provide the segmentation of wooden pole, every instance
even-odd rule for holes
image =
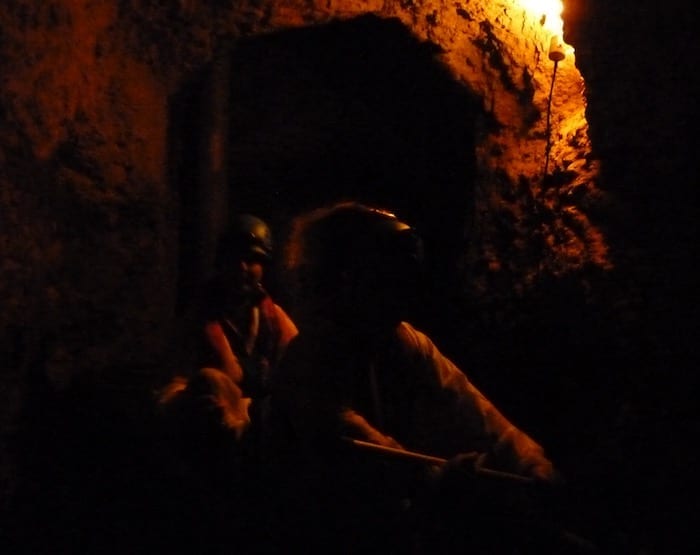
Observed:
[[[440,466],[444,466],[447,463],[448,459],[428,455],[403,449],[384,446],[352,438],[345,437],[344,440],[356,447],[390,457]],[[476,476],[510,481],[525,484],[531,484],[535,481],[531,478],[511,473],[481,467],[474,465],[474,473]],[[473,453],[475,460],[478,455],[477,453]]]

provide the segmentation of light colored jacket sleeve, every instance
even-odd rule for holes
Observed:
[[[529,436],[513,424],[479,391],[453,362],[443,355],[429,337],[404,322],[398,330],[419,384],[414,411],[418,416],[414,428],[416,432],[416,447],[448,456],[471,451],[487,452],[490,464],[509,471],[546,478],[553,472],[552,464],[545,455],[543,448]]]

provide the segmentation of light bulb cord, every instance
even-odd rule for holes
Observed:
[[[547,176],[551,147],[552,147],[551,134],[551,111],[553,92],[556,76],[559,61],[555,60],[554,65],[550,88],[547,106],[546,125],[546,139],[545,160],[543,180]]]

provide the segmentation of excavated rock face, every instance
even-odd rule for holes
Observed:
[[[352,196],[393,208],[420,227],[433,251],[436,303],[449,317],[437,322],[422,314],[452,352],[485,372],[477,377],[488,387],[508,380],[512,383],[511,414],[543,426],[566,454],[566,426],[587,409],[576,395],[606,379],[603,406],[624,387],[625,376],[605,374],[619,360],[651,361],[668,333],[680,349],[685,333],[673,335],[673,323],[638,319],[647,297],[653,298],[648,314],[667,314],[688,308],[662,300],[692,285],[684,267],[691,244],[692,202],[697,171],[685,169],[693,159],[687,114],[693,110],[683,85],[697,80],[683,65],[698,49],[688,24],[672,17],[684,10],[637,1],[634,25],[627,10],[603,0],[564,0],[565,58],[555,64],[549,57],[550,39],[563,29],[521,0],[280,0],[220,1],[8,0],[0,4],[0,274],[0,351],[5,361],[0,378],[0,425],[14,431],[26,384],[60,393],[76,380],[130,389],[163,374],[173,340],[173,323],[209,260],[212,238],[231,210],[253,210],[270,219],[280,234],[293,213],[321,201]],[[550,407],[519,406],[519,393],[538,389],[538,379],[557,394]],[[629,344],[641,329],[653,336],[652,346]],[[604,429],[609,412],[602,409],[590,427]],[[662,277],[655,273],[658,259],[669,269]],[[551,425],[560,408],[569,418]]]
[[[443,212],[452,242],[441,256],[464,267],[460,288],[477,298],[521,296],[543,276],[570,274],[588,266],[611,267],[605,236],[587,215],[601,206],[601,192],[596,188],[597,162],[592,158],[584,112],[584,85],[571,52],[559,65],[550,105],[548,101],[554,65],[547,55],[550,34],[539,16],[515,2],[177,2],[161,5],[145,2],[50,2],[37,6],[11,1],[0,9],[5,34],[0,51],[5,67],[0,101],[6,123],[0,136],[3,159],[3,243],[6,251],[0,287],[7,302],[1,328],[26,327],[61,337],[55,369],[57,381],[71,368],[121,364],[132,357],[152,360],[164,348],[176,295],[179,226],[196,207],[182,206],[182,169],[172,151],[187,132],[175,124],[196,116],[175,113],[178,95],[213,61],[226,59],[241,41],[302,29],[372,17],[373,32],[405,32],[399,43],[383,45],[387,60],[394,47],[415,53],[415,57],[397,52],[402,64],[434,64],[433,74],[415,72],[421,88],[410,101],[411,113],[395,113],[391,124],[378,125],[386,135],[399,125],[437,136],[444,129],[440,148],[430,149],[431,137],[410,137],[409,158],[423,154],[421,180],[401,188],[386,177],[404,162],[396,152],[383,161],[385,172],[355,177],[387,182],[374,184],[377,200],[403,209],[437,238],[439,216],[420,215],[421,193],[432,213]],[[289,144],[300,144],[282,122],[259,115],[260,128],[268,127],[266,162],[294,154]],[[296,135],[310,137],[320,116],[334,118],[318,103],[296,104],[277,114],[297,118]],[[351,157],[364,155],[347,140],[344,145],[326,128],[338,150],[345,149]],[[232,154],[226,169],[235,176],[245,157]],[[327,101],[328,111],[350,105],[345,96]],[[360,73],[367,67],[338,59],[337,66]],[[210,170],[214,154],[206,154],[196,180]],[[197,127],[206,151],[213,130]],[[224,114],[198,107],[202,121]],[[227,77],[235,88],[237,70],[234,62]],[[435,78],[440,88],[431,95],[428,78]],[[234,196],[251,196],[243,182]],[[454,100],[459,92],[472,99],[460,105]],[[249,143],[237,142],[238,151],[252,150]],[[431,130],[424,114],[439,120]],[[323,36],[308,51],[324,48]],[[387,137],[375,137],[377,153]],[[232,136],[246,135],[233,125]],[[411,87],[407,70],[402,86]],[[202,149],[196,139],[186,145]],[[341,194],[358,194],[349,186]],[[402,197],[414,194],[413,205]],[[367,138],[357,132],[356,142]],[[454,134],[456,146],[447,143]]]

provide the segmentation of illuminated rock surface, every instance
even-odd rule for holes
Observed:
[[[210,233],[223,222],[226,196],[268,215],[280,229],[294,210],[337,195],[358,195],[393,206],[416,221],[440,258],[433,263],[448,321],[425,320],[452,353],[524,423],[539,431],[565,465],[593,482],[610,466],[643,456],[636,438],[642,429],[661,452],[678,448],[665,433],[691,410],[685,368],[692,366],[694,311],[684,299],[691,292],[695,226],[692,210],[697,180],[689,91],[697,85],[691,66],[698,48],[682,10],[644,0],[631,11],[600,1],[564,1],[564,39],[574,47],[558,65],[549,106],[554,65],[548,54],[551,30],[516,1],[354,0],[216,2],[188,0],[174,2],[58,0],[37,3],[15,0],[0,4],[0,296],[0,345],[3,356],[1,425],[10,438],[21,425],[27,383],[55,395],[79,387],[109,391],[117,414],[140,414],[143,389],[162,376],[173,339],[173,319],[207,261]],[[643,508],[621,518],[620,529],[600,532],[618,548],[657,541],[655,532],[640,532],[656,513]],[[623,466],[632,482],[630,499],[645,506],[648,489],[637,490],[634,479],[649,469]],[[11,459],[3,455],[2,489],[11,492],[18,481]],[[532,408],[521,393],[552,398],[548,405]],[[670,388],[675,408],[667,410],[661,384]],[[314,65],[324,51],[326,66]]]

